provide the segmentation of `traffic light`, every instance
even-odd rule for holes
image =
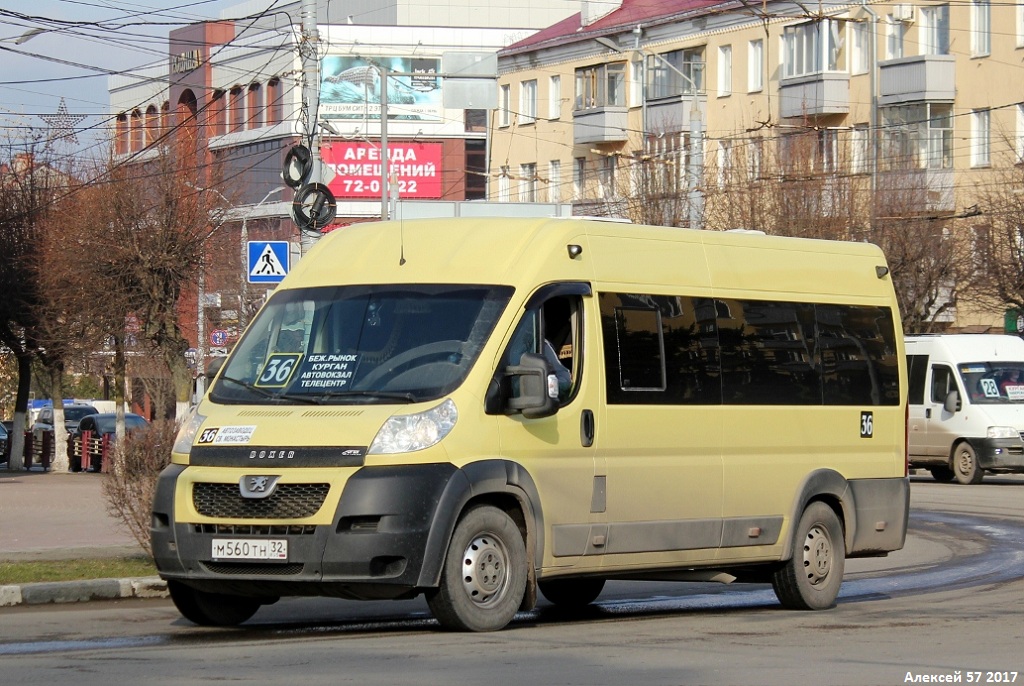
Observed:
[[[303,145],[295,145],[289,151],[286,157],[282,176],[286,184],[296,190],[291,213],[293,220],[302,231],[318,232],[332,222],[336,216],[337,206],[336,200],[326,184],[320,182],[319,162],[315,160],[309,148]],[[316,181],[310,182],[313,177]]]

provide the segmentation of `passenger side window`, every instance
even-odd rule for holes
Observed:
[[[518,365],[524,353],[542,354],[558,379],[560,404],[565,405],[574,396],[582,360],[579,354],[581,300],[575,296],[556,296],[546,301],[538,308],[526,312],[517,327],[503,357],[504,367]]]
[[[932,388],[931,399],[933,402],[941,404],[945,402],[946,397],[950,391],[956,389],[956,385],[954,379],[952,371],[949,367],[936,365],[932,367]]]
[[[928,366],[928,355],[907,355],[907,361],[909,380],[908,399],[909,403],[919,405],[924,403],[926,373]]]

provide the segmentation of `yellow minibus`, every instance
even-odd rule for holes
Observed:
[[[171,463],[158,480],[151,537],[156,564],[180,613],[199,625],[236,625],[283,596],[330,596],[353,599],[404,599],[423,594],[442,627],[476,631],[499,630],[543,596],[556,606],[579,607],[597,600],[607,579],[703,580],[771,583],[783,607],[820,610],[834,606],[848,557],[880,556],[903,547],[908,513],[906,367],[898,308],[884,255],[873,245],[565,219],[461,218],[361,224],[327,234],[293,269],[252,322],[176,439]]]

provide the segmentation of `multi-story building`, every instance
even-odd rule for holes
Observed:
[[[576,0],[365,0],[343,3],[320,0],[318,7],[319,112],[313,116],[303,95],[308,75],[302,52],[309,46],[301,24],[303,12],[298,1],[268,11],[268,0],[252,0],[222,12],[222,21],[193,24],[170,32],[167,62],[142,73],[113,77],[109,88],[115,127],[115,151],[121,161],[144,163],[168,148],[180,155],[181,146],[165,146],[173,138],[187,141],[199,164],[209,170],[209,184],[228,204],[228,220],[215,238],[235,249],[211,253],[206,283],[205,316],[182,314],[186,332],[200,350],[230,346],[247,303],[246,275],[240,240],[288,240],[298,248],[298,229],[291,219],[292,197],[280,176],[288,151],[297,143],[315,144],[335,175],[329,186],[338,202],[334,227],[381,217],[383,199],[380,166],[381,116],[380,83],[388,83],[386,117],[389,155],[401,199],[482,200],[486,194],[487,119],[485,110],[445,106],[445,82],[441,77],[441,56],[452,53],[492,53],[577,10]],[[303,134],[314,129],[316,141]]]
[[[762,225],[764,197],[755,193],[770,178],[792,207],[776,201],[777,213],[792,222],[830,223],[828,230],[808,228],[807,234],[873,240],[870,229],[895,218],[923,223],[940,238],[956,228],[970,229],[980,221],[979,192],[996,187],[1001,172],[1024,159],[1024,4],[971,0],[965,3],[923,2],[794,3],[699,0],[607,0],[583,3],[583,10],[499,52],[499,108],[493,115],[490,197],[496,201],[573,199],[579,214],[626,214],[635,219],[682,226],[782,230]],[[955,328],[1003,328],[1002,312],[976,308],[964,297],[936,318]],[[932,285],[934,313],[953,283]],[[799,184],[805,197],[794,204],[791,190]]]

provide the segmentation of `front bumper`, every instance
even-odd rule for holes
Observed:
[[[990,438],[972,440],[971,444],[975,449],[979,464],[984,470],[1003,472],[1024,473],[1024,441],[1018,438],[1011,438],[991,439]]]

